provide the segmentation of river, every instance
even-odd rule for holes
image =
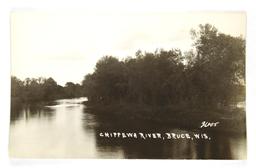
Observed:
[[[12,158],[135,158],[158,159],[246,159],[246,140],[245,136],[240,136],[232,134],[220,133],[210,133],[212,140],[202,140],[180,139],[163,140],[153,139],[148,140],[142,139],[134,139],[109,138],[98,136],[102,133],[107,132],[143,132],[147,133],[154,132],[161,132],[188,133],[192,134],[198,130],[187,130],[165,126],[159,126],[154,124],[139,122],[132,123],[127,121],[115,118],[111,116],[97,116],[82,103],[87,98],[78,98],[76,99],[64,99],[58,100],[47,106],[41,107],[36,106],[24,107],[17,109],[12,109],[11,116],[9,151]]]

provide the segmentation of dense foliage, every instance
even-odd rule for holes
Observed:
[[[12,101],[17,101],[21,103],[32,103],[44,101],[49,101],[61,98],[70,98],[79,97],[82,95],[81,92],[81,87],[79,84],[75,84],[71,82],[67,82],[65,86],[63,87],[57,84],[55,80],[52,78],[36,78],[38,79],[32,78],[33,79],[27,78],[23,81],[22,81],[16,77],[12,76],[14,77],[11,77],[11,95]]]
[[[82,83],[85,96],[88,97],[89,102],[102,103],[100,104],[126,103],[153,105],[166,105],[173,104],[195,106],[221,106],[229,104],[238,100],[240,96],[244,96],[245,72],[245,40],[240,37],[234,37],[221,33],[212,25],[207,24],[205,25],[200,25],[198,30],[192,30],[191,32],[194,42],[192,50],[183,54],[179,49],[173,49],[168,51],[162,50],[157,50],[153,53],[147,52],[143,53],[139,50],[135,55],[135,57],[131,57],[124,60],[120,60],[111,56],[105,56],[96,63],[95,71],[91,74],[86,75]]]

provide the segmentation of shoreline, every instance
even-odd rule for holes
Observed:
[[[146,122],[152,124],[157,124],[165,126],[167,125],[189,129],[200,129],[204,131],[221,132],[231,133],[246,134],[246,116],[245,112],[243,108],[239,108],[231,109],[227,111],[223,109],[191,109],[186,109],[182,107],[176,107],[174,108],[166,106],[162,107],[152,107],[148,106],[142,107],[142,106],[122,105],[104,105],[94,104],[87,102],[83,104],[86,106],[86,112],[88,112],[100,116],[108,116],[116,120],[120,119],[125,120],[129,123],[130,122]],[[219,125],[215,127],[200,128],[202,122],[219,122]]]

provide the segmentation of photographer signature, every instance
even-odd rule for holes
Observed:
[[[214,127],[218,127],[216,126],[221,122],[211,122],[203,121],[201,124],[200,128]]]

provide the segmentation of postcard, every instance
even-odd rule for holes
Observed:
[[[9,149],[10,158],[75,158],[116,159],[210,159],[243,160],[247,158],[245,97],[246,13],[240,12],[137,12],[92,12],[65,10],[60,11],[28,10],[12,10],[11,17],[11,113]]]

